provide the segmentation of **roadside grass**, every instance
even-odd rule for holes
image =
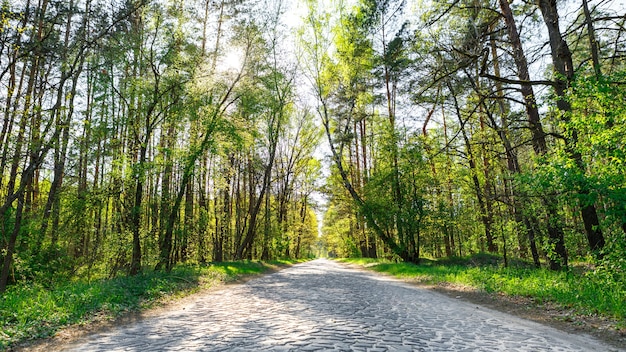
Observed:
[[[626,283],[602,272],[577,268],[567,271],[551,271],[543,268],[539,269],[520,261],[508,267],[502,267],[497,256],[481,254],[475,256],[440,260],[431,260],[425,259],[418,265],[407,263],[394,263],[387,261],[378,261],[370,259],[340,259],[340,261],[364,266],[371,270],[389,274],[405,280],[427,284],[435,284],[448,283],[465,285],[487,292],[532,298],[536,303],[551,302],[573,309],[579,314],[589,315],[598,314],[616,319],[621,327],[626,326]]]
[[[33,339],[51,336],[62,327],[74,324],[85,324],[96,319],[111,319],[128,312],[149,308],[162,299],[180,297],[226,282],[233,281],[243,277],[262,273],[277,267],[298,262],[294,260],[280,260],[265,262],[251,261],[212,263],[207,265],[179,265],[170,272],[158,271],[147,271],[136,276],[128,276],[92,281],[61,282],[48,288],[32,282],[10,286],[5,293],[0,294],[0,351],[18,343]]]

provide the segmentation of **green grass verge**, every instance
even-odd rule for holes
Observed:
[[[126,312],[148,308],[161,299],[168,297],[183,296],[220,283],[236,280],[241,277],[265,272],[279,265],[287,265],[297,262],[290,260],[263,262],[250,261],[217,263],[203,266],[177,266],[170,273],[149,271],[133,277],[118,277],[113,279],[93,281],[89,283],[80,281],[60,283],[52,287],[48,288],[32,283],[10,286],[6,292],[0,295],[0,351],[13,345],[28,340],[50,336],[64,326],[89,322],[96,316],[107,318],[114,318]]]
[[[440,261],[424,260],[422,264],[398,263],[368,259],[343,259],[339,261],[362,265],[374,271],[390,274],[399,278],[429,284],[450,283],[466,285],[488,292],[501,293],[509,295],[529,297],[540,303],[550,301],[573,309],[580,314],[599,314],[617,319],[621,326],[626,326],[626,284],[604,273],[595,271],[554,271],[532,268],[524,264],[506,268],[492,263],[485,263],[485,258],[489,259],[489,256],[482,255],[477,257],[445,259]]]

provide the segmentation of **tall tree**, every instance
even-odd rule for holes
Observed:
[[[548,32],[552,61],[555,72],[554,82],[554,89],[557,95],[557,107],[563,114],[563,120],[568,121],[572,110],[571,105],[565,97],[566,91],[574,78],[574,70],[572,54],[566,41],[561,32],[559,25],[559,18],[556,0],[538,0],[537,5],[540,10]],[[595,200],[583,175],[581,180],[577,184],[580,200],[581,213],[590,249],[596,253],[604,247],[605,242],[595,204]],[[575,146],[578,142],[578,132],[574,129],[569,129],[566,142],[566,150],[580,172],[584,172],[586,167],[581,154],[575,151]],[[563,263],[567,266],[567,260]],[[557,242],[557,247],[561,246]]]

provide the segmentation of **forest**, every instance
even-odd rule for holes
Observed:
[[[617,1],[557,0],[454,0],[416,1],[390,0],[319,1],[255,0],[3,0],[0,12],[0,124],[0,293],[14,285],[37,283],[46,287],[59,281],[100,279],[151,271],[169,271],[178,264],[327,256],[381,258],[416,263],[422,258],[458,257],[483,252],[501,255],[505,266],[512,257],[527,260],[535,266],[561,271],[582,260],[617,282],[626,282],[626,21],[625,9]]]

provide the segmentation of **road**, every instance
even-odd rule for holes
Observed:
[[[63,349],[68,351],[325,351],[333,350],[348,351],[607,351],[616,350],[587,336],[571,335],[551,328],[410,285],[386,276],[348,267],[329,260],[318,259],[250,280],[243,284],[233,285],[201,295],[185,305],[136,322],[84,337]]]

